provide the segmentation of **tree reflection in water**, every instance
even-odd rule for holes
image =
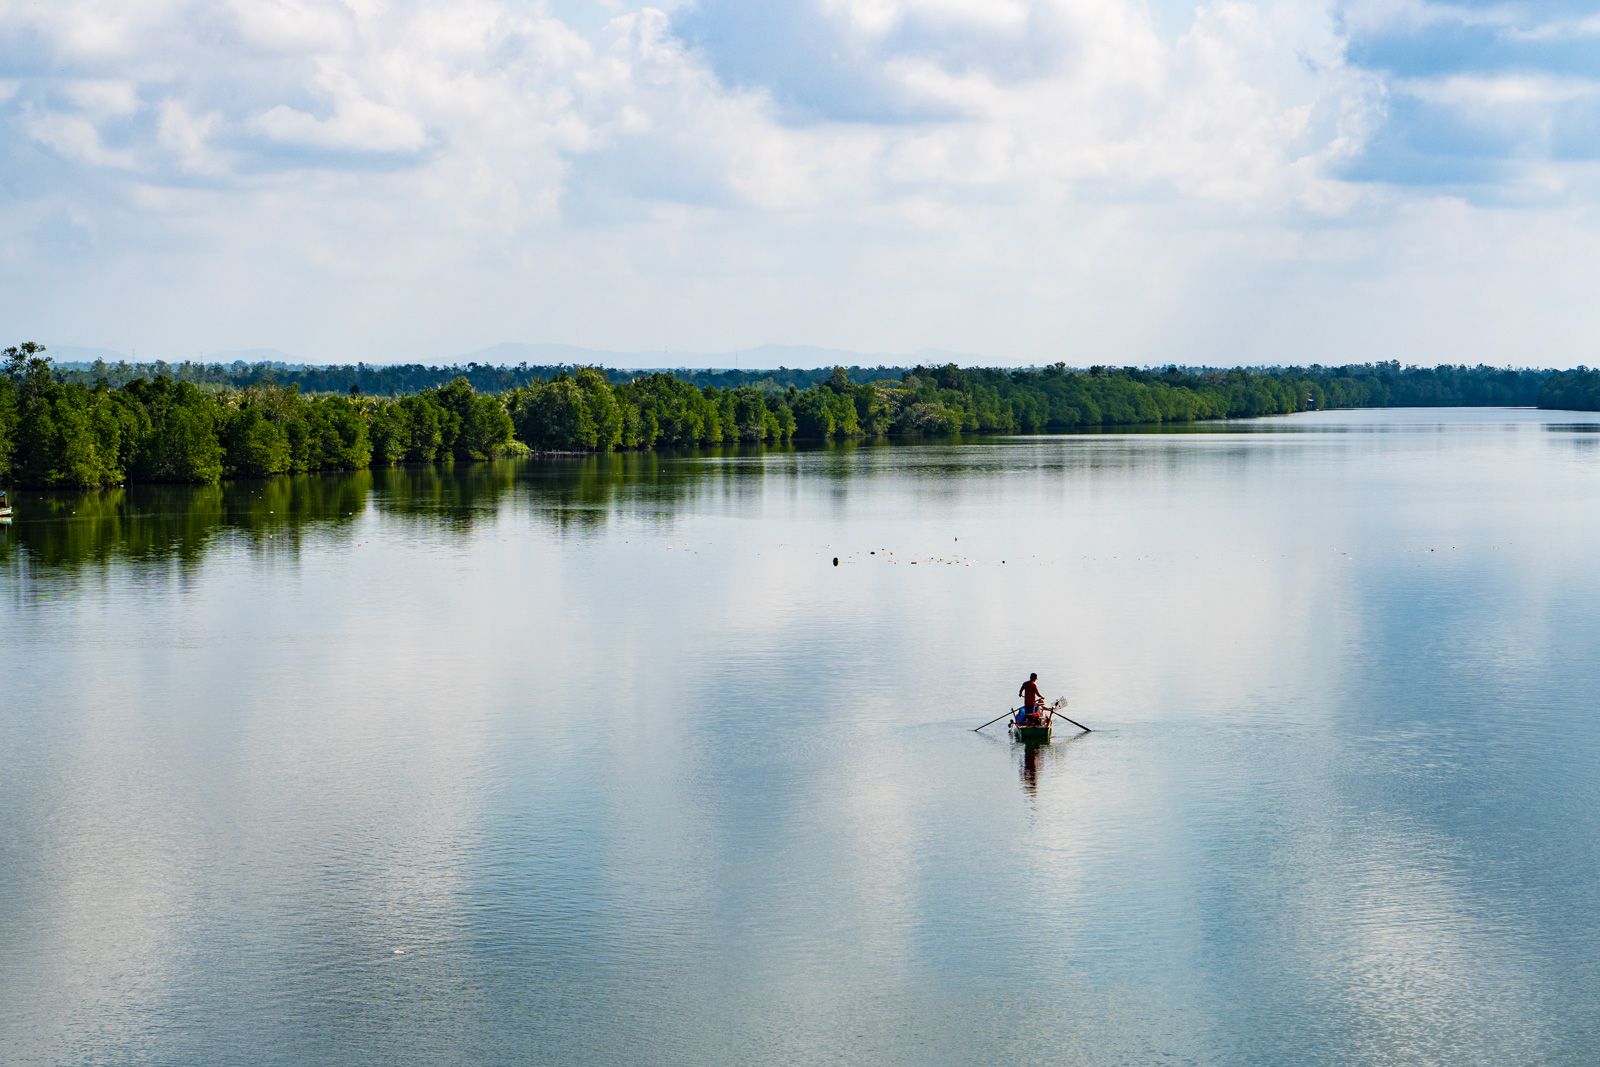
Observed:
[[[372,482],[371,471],[342,475],[299,475],[205,486],[138,485],[77,493],[19,493],[16,518],[9,540],[0,543],[0,563],[13,564],[24,558],[30,567],[69,572],[97,569],[118,561],[171,564],[190,569],[223,540],[236,540],[255,548],[296,551],[306,532],[344,526],[365,509]]]
[[[748,446],[683,452],[622,453],[382,468],[343,474],[303,474],[206,486],[138,485],[83,492],[18,492],[13,495],[17,521],[0,536],[0,571],[18,577],[38,568],[58,573],[89,572],[116,563],[194,568],[217,546],[241,546],[248,551],[298,556],[306,536],[350,535],[354,521],[366,514],[463,532],[501,515],[513,501],[537,521],[560,529],[600,527],[615,516],[668,516],[694,499],[714,496],[737,502],[758,492],[762,480],[785,475],[761,461],[789,450]]]

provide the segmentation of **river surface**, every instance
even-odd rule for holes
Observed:
[[[1162,433],[992,439],[958,443],[567,459],[55,496],[19,494],[17,523],[0,532],[0,1051],[6,1064],[1548,1064],[1593,1065],[1600,1032],[1600,417],[1517,409],[1318,413]],[[1004,712],[1028,671],[1096,732],[1033,752],[975,726]]]

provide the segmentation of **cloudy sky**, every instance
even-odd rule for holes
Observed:
[[[0,337],[177,357],[256,346],[331,360],[441,358],[503,341],[563,342],[612,349],[725,350],[778,341],[893,353],[938,347],[1007,362],[1236,362],[1392,359],[1562,365],[1599,362],[1600,3],[1382,0],[702,0],[642,6],[611,0],[0,0]]]

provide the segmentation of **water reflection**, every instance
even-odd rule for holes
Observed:
[[[70,572],[126,560],[145,564],[173,562],[184,568],[193,567],[227,534],[237,534],[254,547],[294,552],[308,532],[346,525],[366,507],[373,483],[372,471],[337,476],[299,475],[260,481],[242,480],[204,487],[141,485],[73,493],[16,493],[16,516],[8,539],[0,541],[0,564],[23,557],[31,567]]]
[[[1074,733],[1069,736],[1057,736],[1048,744],[1028,744],[1009,742],[1020,750],[1019,765],[1020,781],[1024,794],[1032,800],[1038,800],[1041,772],[1046,780],[1055,775],[1066,773],[1069,754],[1073,747],[1085,741],[1092,735],[1084,733]]]
[[[377,469],[371,472],[374,505],[380,512],[393,517],[416,520],[431,525],[440,524],[461,533],[496,513],[516,482],[519,465],[517,461],[496,461],[485,463],[458,463]]]
[[[4,535],[0,588],[26,588],[25,611],[0,612],[0,754],[0,1045],[18,1062],[542,1062],[786,1063],[790,1062],[1589,1063],[1596,1040],[1600,922],[1592,903],[1600,799],[1595,790],[1600,515],[1594,469],[1521,413],[1468,416],[1454,435],[1429,411],[1413,433],[1114,435],[843,448],[561,458],[60,499]],[[1021,671],[1044,667],[1092,733],[1034,750],[969,730],[1009,699]]]
[[[520,469],[518,480],[528,506],[563,530],[596,527],[616,517],[667,517],[680,508],[714,500],[736,509],[755,498],[769,479],[781,479],[793,470],[790,461],[798,452],[792,447],[732,446],[723,448],[534,459]]]
[[[464,532],[499,515],[512,499],[526,505],[537,520],[559,528],[597,528],[618,517],[669,514],[690,502],[712,500],[736,510],[760,494],[765,485],[797,474],[783,463],[793,449],[744,446],[683,453],[633,453],[387,468],[344,474],[318,474],[226,482],[219,486],[136,485],[82,493],[15,492],[17,520],[0,539],[0,565],[25,559],[29,566],[68,571],[123,560],[191,566],[234,533],[254,548],[294,553],[306,535],[346,527],[371,507],[385,517]]]
[[[1450,412],[1416,409],[1402,412],[1328,412],[1281,418],[1076,435],[1007,438],[908,446],[879,441],[780,447],[742,446],[681,452],[631,453],[378,469],[343,475],[303,475],[202,487],[140,485],[85,493],[15,492],[16,521],[0,534],[0,564],[70,571],[125,560],[193,567],[212,547],[238,539],[254,550],[297,554],[307,532],[344,528],[370,508],[387,517],[464,532],[499,515],[512,499],[525,507],[533,520],[560,530],[595,530],[618,518],[665,519],[684,508],[740,514],[774,497],[792,496],[801,479],[828,485],[835,511],[872,490],[879,478],[915,484],[930,503],[989,491],[998,502],[1019,475],[1048,480],[1114,471],[1168,479],[1175,486],[1200,456],[1211,467],[1244,471],[1260,457],[1261,435],[1338,455],[1350,452],[1338,435],[1539,430],[1584,451],[1596,447],[1600,418],[1551,422],[1545,413],[1516,410]],[[1376,441],[1365,448],[1375,453],[1388,446]]]
[[[1041,746],[1034,744],[1024,744],[1021,768],[1021,777],[1023,789],[1030,797],[1037,797],[1038,773]]]

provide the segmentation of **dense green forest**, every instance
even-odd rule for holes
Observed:
[[[208,381],[173,373],[129,376],[119,383],[54,368],[37,345],[25,344],[0,353],[0,482],[40,488],[101,486],[129,482],[213,483],[225,478],[489,458],[538,450],[572,452],[926,434],[1030,432],[1283,414],[1314,408],[1465,405],[1597,406],[1596,371],[1555,372],[1482,367],[1405,368],[1394,362],[1334,367],[1232,369],[1068,367],[1013,369],[918,367],[867,380],[845,368],[805,373],[806,381],[702,384],[681,373],[651,372],[614,377],[593,368],[563,368],[549,378],[525,376],[526,368],[501,369],[522,381],[499,391],[482,391],[464,374],[414,392],[316,391],[275,381]]]
[[[1571,371],[1558,372],[1549,376],[1544,384],[1539,400],[1539,406],[1543,408],[1562,410],[1600,411],[1600,370],[1581,368]]]

